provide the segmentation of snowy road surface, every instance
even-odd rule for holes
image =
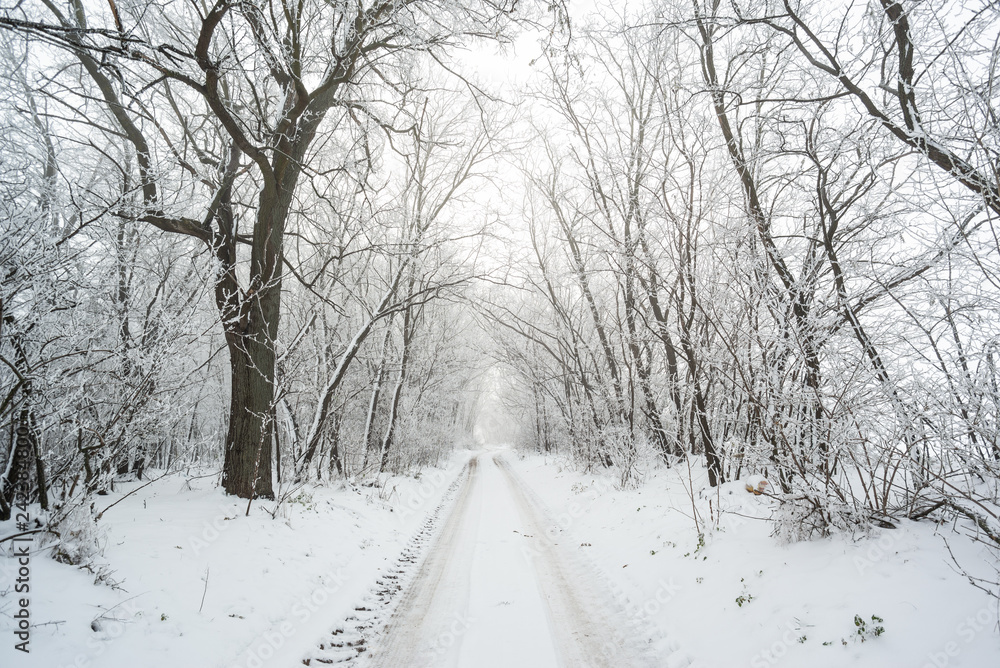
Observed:
[[[420,570],[387,625],[381,639],[373,645],[372,665],[382,668],[470,667],[483,668],[519,666],[538,668],[561,666],[604,668],[641,665],[627,651],[597,600],[573,575],[558,537],[548,533],[539,501],[500,456],[483,456],[471,460],[468,474],[437,540],[430,548]]]

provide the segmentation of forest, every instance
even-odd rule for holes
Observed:
[[[806,0],[650,0],[636,3],[496,0],[4,0],[0,21],[0,518],[7,521],[25,499],[36,511],[29,531],[63,563],[83,564],[94,551],[78,538],[102,520],[103,496],[170,475],[209,476],[246,506],[290,500],[305,484],[368,483],[446,463],[453,450],[493,441],[570,459],[578,470],[608,472],[620,489],[636,489],[651,469],[703,470],[709,490],[752,475],[765,477],[778,535],[794,541],[915,521],[960,524],[985,548],[1000,549],[1000,6],[986,0],[872,0],[855,4]],[[1000,596],[1000,579],[968,575],[974,585]]]

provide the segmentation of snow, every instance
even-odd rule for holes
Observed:
[[[403,602],[393,619],[390,631],[376,643],[374,666],[402,665],[405,660],[412,668],[472,666],[491,668],[528,665],[540,667],[557,666],[557,649],[550,631],[545,605],[530,555],[526,550],[525,525],[497,469],[487,459],[480,456],[450,520],[417,581],[413,583],[415,597]]]
[[[704,485],[704,470],[693,470],[694,503],[686,470],[649,469],[637,489],[617,490],[613,474],[576,472],[561,459],[501,453],[526,488],[536,519],[492,462],[492,451],[480,453],[479,483],[470,489],[463,513],[448,514],[460,504],[452,500],[422,554],[447,551],[440,582],[423,603],[409,604],[405,596],[417,596],[432,559],[429,555],[395,610],[401,615],[410,604],[423,618],[419,641],[434,652],[433,666],[555,666],[566,653],[558,632],[582,623],[554,611],[552,573],[563,573],[584,606],[608,624],[608,632],[641,641],[659,665],[734,666],[984,667],[1000,664],[997,601],[972,586],[955,570],[948,547],[962,565],[988,576],[996,560],[950,526],[911,522],[867,536],[846,535],[788,544],[772,536],[773,500],[746,492],[759,478],[731,482],[714,491]],[[31,655],[14,651],[10,559],[0,559],[0,666],[130,668],[134,666],[282,668],[298,665],[364,601],[371,600],[374,583],[400,557],[460,472],[471,453],[458,453],[445,470],[429,469],[418,479],[394,477],[382,487],[306,487],[277,509],[273,502],[255,502],[246,517],[246,502],[223,496],[212,477],[192,479],[170,476],[143,489],[107,511],[100,523],[101,552],[90,573],[35,553],[31,562]],[[539,549],[538,534],[545,535],[565,562],[555,571],[549,562],[559,558]],[[133,482],[98,500],[98,510],[107,508],[136,486]],[[379,650],[391,637],[374,632],[375,666]],[[705,543],[700,544],[691,508],[696,508]],[[375,627],[390,622],[388,608]],[[11,524],[3,524],[0,535],[13,533]]]
[[[913,522],[867,537],[842,535],[786,545],[771,535],[774,524],[755,517],[770,517],[772,500],[746,492],[746,483],[758,484],[760,477],[726,484],[715,494],[703,485],[704,471],[695,471],[696,506],[703,521],[723,507],[718,530],[706,530],[705,544],[700,548],[685,471],[651,471],[637,490],[616,490],[612,476],[578,474],[554,458],[528,457],[514,465],[551,508],[553,526],[582,551],[627,605],[632,622],[654,625],[661,636],[680,646],[700,666],[925,667],[1000,665],[997,601],[972,586],[954,570],[945,538],[964,567],[995,564],[995,557],[947,527]],[[865,622],[864,642],[854,621],[856,614]],[[876,638],[872,632],[878,625],[886,630]]]
[[[272,519],[275,502],[255,501],[247,518],[247,501],[224,496],[211,477],[187,481],[171,475],[109,509],[100,523],[102,551],[97,561],[117,588],[96,584],[94,575],[36,554],[31,563],[33,628],[29,656],[13,649],[11,616],[14,604],[6,568],[0,574],[0,666],[132,668],[138,659],[148,668],[296,665],[315,642],[365,596],[381,567],[393,559],[446,489],[458,468],[426,470],[420,479],[393,478],[383,487],[308,487],[293,495]],[[137,485],[132,483],[98,501],[99,508],[106,508]],[[11,525],[3,524],[0,535],[13,533]]]

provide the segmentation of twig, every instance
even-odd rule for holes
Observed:
[[[994,598],[1000,599],[1000,590],[995,591],[989,587],[1000,587],[1000,581],[995,582],[982,578],[976,577],[970,574],[958,561],[945,537],[941,534],[941,538],[944,543],[955,566],[956,573],[961,576],[964,576],[972,586],[977,588]]]
[[[207,593],[207,589],[209,580],[210,567],[206,566],[206,575],[204,580],[205,584],[203,591],[203,594],[199,608],[199,615],[202,611]]]
[[[0,543],[15,539],[19,537],[40,533],[50,533],[60,537],[62,536],[58,532],[47,528],[40,528],[15,534],[1,538],[0,539]]]
[[[169,471],[156,478],[149,481],[126,494],[120,499],[111,504],[97,514],[94,521],[99,521],[106,512],[129,497],[133,494],[171,474],[172,472]]]
[[[696,531],[699,536],[703,536],[700,526],[695,500],[695,490],[690,461],[690,457],[688,456],[684,458],[687,464],[688,480],[691,486],[687,489],[689,497],[691,501],[693,517],[692,518],[696,527]],[[684,483],[683,478],[681,478],[682,486]]]
[[[950,500],[947,499],[942,502],[949,508],[971,520],[996,546],[1000,546],[1000,535],[990,527],[988,521],[980,515]]]

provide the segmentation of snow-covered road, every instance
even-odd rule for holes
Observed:
[[[539,500],[499,455],[474,457],[445,525],[380,638],[372,644],[372,664],[378,668],[471,667],[482,668],[518,666],[541,668],[560,666],[639,666],[634,657],[622,656],[626,649],[590,587],[576,578],[557,537],[550,537]]]

